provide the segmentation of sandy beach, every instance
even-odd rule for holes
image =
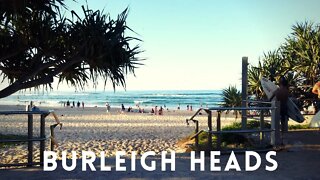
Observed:
[[[146,113],[120,112],[120,109],[112,108],[110,113],[106,113],[106,108],[102,107],[71,108],[72,107],[41,107],[41,110],[52,110],[56,113],[63,125],[61,130],[57,127],[55,130],[57,145],[54,150],[59,153],[63,151],[71,152],[77,150],[79,159],[82,150],[89,150],[95,152],[98,157],[101,151],[105,152],[107,157],[113,157],[116,151],[126,151],[129,156],[133,150],[138,154],[142,154],[147,151],[155,151],[158,155],[162,151],[170,151],[183,152],[183,149],[177,146],[177,141],[191,134],[194,129],[194,124],[187,125],[185,120],[193,115],[195,111],[176,110],[168,111],[164,111],[164,115],[154,115],[150,113]],[[9,116],[1,115],[0,133],[4,134],[27,135],[27,119],[26,115],[11,115]],[[12,146],[1,149],[0,154],[0,163],[19,163],[27,161],[27,144],[24,144],[16,146]],[[53,116],[49,115],[46,119],[46,137],[50,137],[50,125],[55,123]],[[39,116],[34,116],[34,137],[39,136]],[[197,117],[200,123],[200,129],[207,129],[206,125],[207,119],[206,115],[201,115]],[[222,118],[223,125],[227,125],[237,120],[234,117],[223,115]],[[0,110],[22,110],[26,107],[20,106],[0,106]],[[39,143],[34,143],[34,161],[39,161]],[[50,143],[48,139],[46,146],[47,151],[50,147]],[[69,153],[69,158],[71,158],[71,153]],[[241,120],[238,117],[237,121]]]
[[[185,119],[191,116],[195,112],[181,111],[165,111],[165,114],[161,116],[148,113],[139,113],[127,112],[121,113],[119,109],[112,108],[108,114],[105,107],[88,107],[84,109],[80,108],[63,107],[49,108],[41,108],[41,110],[53,109],[63,124],[61,131],[58,127],[55,130],[56,140],[58,144],[55,148],[56,152],[66,151],[68,152],[75,151],[80,152],[83,150],[89,150],[94,151],[98,157],[101,151],[105,151],[107,157],[114,156],[116,151],[126,151],[129,156],[132,151],[137,151],[138,154],[148,151],[154,151],[158,154],[162,151],[179,151],[176,142],[180,139],[192,133],[194,125],[187,126]],[[7,116],[1,115],[0,133],[5,134],[27,135],[27,119],[26,115],[13,115]],[[26,162],[27,158],[27,144],[13,146],[6,148],[0,150],[0,163],[7,163]],[[53,116],[49,115],[46,119],[46,137],[50,137],[50,125],[55,123]],[[34,136],[39,136],[39,116],[34,116]],[[1,106],[0,110],[22,110],[26,107],[20,106]],[[35,157],[35,161],[39,161],[39,143],[34,143]],[[48,151],[50,147],[49,141],[47,141],[46,147]],[[206,121],[204,114],[200,119]]]
[[[191,117],[195,112],[185,111],[185,110],[165,112],[163,116],[157,116],[147,113],[143,114],[139,113],[122,113],[117,109],[112,108],[109,114],[104,107],[92,107],[83,109],[58,107],[54,108],[51,107],[47,109],[53,109],[63,124],[63,129],[55,128],[57,144],[54,151],[60,154],[63,150],[68,152],[68,158],[71,159],[71,151],[77,151],[77,164],[81,164],[81,150],[87,150],[94,151],[98,158],[100,155],[100,151],[104,151],[106,155],[106,160],[114,169],[115,165],[115,155],[116,151],[125,151],[128,155],[123,166],[130,167],[130,155],[132,151],[142,154],[147,151],[155,151],[158,156],[148,158],[148,161],[155,160],[157,164],[157,169],[153,172],[147,172],[139,165],[137,167],[137,171],[115,172],[117,171],[106,172],[96,171],[84,172],[79,165],[73,172],[66,172],[61,166],[61,161],[58,161],[58,168],[52,172],[45,172],[41,167],[0,169],[1,176],[5,179],[10,179],[14,178],[23,179],[26,177],[29,179],[68,179],[72,178],[83,179],[95,178],[96,179],[104,179],[107,177],[111,179],[189,179],[206,179],[210,178],[229,179],[268,179],[272,178],[279,179],[291,179],[294,177],[298,179],[315,179],[318,177],[317,168],[319,164],[319,131],[309,131],[303,132],[295,131],[291,132],[286,135],[286,149],[277,153],[276,161],[280,164],[278,168],[274,173],[267,172],[262,166],[257,171],[251,172],[212,172],[209,170],[210,158],[206,158],[206,168],[204,172],[198,169],[194,172],[190,171],[190,157],[189,153],[183,153],[185,150],[177,146],[177,142],[181,139],[191,134],[194,129],[194,124],[187,125],[184,120]],[[25,116],[15,116],[1,116],[0,132],[4,134],[16,134],[27,135],[27,118]],[[27,144],[0,149],[0,163],[21,163],[27,161]],[[176,171],[162,172],[160,166],[159,155],[161,151],[176,151]],[[46,136],[49,137],[49,126],[55,123],[53,116],[49,115],[46,119]],[[236,121],[232,115],[222,115],[222,123],[225,125]],[[39,117],[34,116],[34,136],[39,135]],[[0,106],[0,110],[23,110],[24,106]],[[202,115],[196,118],[199,120],[201,129],[205,129],[207,119],[206,115]],[[39,161],[39,143],[34,143],[34,161]],[[241,167],[244,167],[244,154],[237,155]],[[221,167],[225,166],[228,155],[221,155]],[[49,150],[50,145],[48,139],[45,150]],[[94,166],[99,169],[99,158]],[[140,164],[140,157],[138,154],[136,163]],[[312,116],[308,116],[305,123],[309,122]],[[267,164],[264,159],[261,164]],[[290,124],[296,124],[292,121],[289,121]],[[265,153],[259,154],[263,157]],[[57,156],[60,160],[61,154]],[[237,121],[241,121],[238,117]]]

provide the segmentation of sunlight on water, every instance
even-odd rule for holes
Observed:
[[[221,91],[217,90],[211,90],[191,91],[185,90],[187,91],[138,91],[116,92],[111,91],[101,92],[59,92],[37,93],[17,93],[8,97],[2,99],[1,104],[14,105],[24,105],[30,101],[34,101],[37,105],[52,106],[63,106],[63,103],[69,100],[72,106],[72,102],[84,102],[86,106],[104,106],[108,102],[112,106],[120,107],[122,103],[127,107],[132,106],[139,105],[143,107],[147,107],[162,106],[168,108],[177,108],[180,104],[181,108],[186,108],[187,105],[191,105],[195,108],[218,105],[222,101],[221,95]]]

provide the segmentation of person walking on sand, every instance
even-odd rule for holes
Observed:
[[[84,102],[82,100],[82,109],[84,109]]]
[[[154,113],[156,116],[158,113],[158,106],[155,106]]]
[[[111,108],[108,102],[106,104],[107,113],[109,113]]]
[[[125,109],[124,104],[121,104],[121,108],[122,112],[125,112]]]

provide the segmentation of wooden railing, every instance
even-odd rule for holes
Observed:
[[[194,115],[190,119],[186,119],[187,125],[191,121],[195,123],[195,134],[191,138],[195,138],[195,146],[197,150],[199,147],[199,139],[198,137],[201,132],[207,132],[208,134],[207,147],[209,151],[214,149],[212,142],[212,135],[217,135],[216,149],[221,151],[221,135],[231,133],[242,133],[247,134],[260,133],[260,141],[263,141],[264,133],[271,132],[270,144],[273,146],[277,146],[281,143],[280,134],[280,127],[279,122],[280,117],[279,106],[279,102],[261,102],[257,101],[254,103],[271,104],[270,107],[220,107],[202,108],[198,109]],[[221,112],[226,111],[231,111],[229,110],[246,112],[251,110],[260,111],[260,129],[251,129],[251,130],[244,128],[240,130],[229,130],[221,131]],[[207,116],[207,124],[208,130],[199,130],[199,121],[195,119],[201,111],[206,112]],[[264,129],[264,111],[271,111],[271,129]],[[212,124],[212,114],[213,110],[217,112],[216,127],[213,131]]]
[[[45,130],[45,118],[51,113],[48,111],[0,111],[0,115],[5,115],[3,116],[10,115],[27,115],[28,125],[28,133],[27,139],[6,139],[0,140],[0,143],[15,142],[27,142],[28,144],[28,152],[27,163],[4,164],[0,164],[0,167],[19,166],[23,166],[42,165],[43,163],[43,154],[45,150],[45,142],[47,138],[46,139]],[[39,137],[33,137],[33,115],[40,115],[40,133]],[[33,162],[33,142],[34,142],[39,140],[40,144],[40,162]],[[1,124],[1,120],[0,118],[0,122]]]

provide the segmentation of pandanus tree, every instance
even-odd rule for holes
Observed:
[[[280,76],[285,76],[288,80],[291,88],[290,89],[293,95],[297,97],[308,98],[312,98],[311,89],[315,82],[319,80],[320,68],[320,26],[309,22],[305,22],[303,23],[298,23],[292,27],[293,32],[288,36],[283,44],[275,51],[271,51],[265,54],[259,62],[258,66],[251,66],[248,72],[249,94],[255,94],[260,100],[262,97],[262,89],[259,81],[262,76],[269,78],[277,82]]]
[[[320,29],[319,25],[315,25],[309,22],[302,23],[298,23],[292,27],[293,32],[286,40],[286,41],[282,47],[282,52],[285,58],[292,63],[292,70],[299,74],[300,78],[306,86],[307,85],[312,86],[315,82],[319,80],[320,66],[319,68],[320,58]]]
[[[136,56],[141,52],[138,46],[131,47],[129,43],[135,40],[140,41],[139,39],[125,35],[126,30],[131,30],[126,24],[127,8],[114,20],[99,10],[95,11],[82,6],[84,16],[82,19],[75,11],[70,11],[72,19],[61,15],[61,9],[66,10],[63,0],[41,0],[37,1],[29,0],[21,1],[13,0],[4,0],[0,2],[0,16],[1,20],[0,29],[0,74],[2,78],[2,82],[7,81],[9,85],[0,91],[0,98],[8,96],[20,90],[39,87],[52,88],[52,82],[57,78],[59,83],[64,82],[81,89],[92,82],[95,87],[100,79],[104,80],[104,86],[109,79],[114,88],[119,85],[125,87],[125,78],[127,74],[134,73],[135,69],[141,64],[141,59]]]
[[[320,72],[320,26],[307,21],[302,23],[298,23],[292,27],[293,31],[281,48],[284,58],[285,58],[292,63],[292,69],[297,78],[295,80],[293,85],[295,86],[293,93],[297,95],[296,96],[304,99],[304,103],[306,107],[312,104],[313,99],[318,97],[311,93],[311,89],[316,82],[320,80],[319,78]]]
[[[250,66],[248,69],[248,94],[253,95],[254,95],[256,99],[262,99],[263,95],[263,92],[262,87],[260,83],[260,80],[263,76],[261,69],[262,69],[261,61],[260,60],[257,67],[253,66]]]
[[[282,58],[280,53],[279,50],[275,50],[277,51],[270,51],[264,54],[261,60],[259,60],[258,65],[259,66],[250,66],[248,72],[248,93],[252,95],[255,95],[257,99],[263,99],[264,95],[260,81],[261,77],[266,77],[272,80],[272,81],[276,81],[280,78],[279,77],[287,73],[289,68],[289,64]]]

